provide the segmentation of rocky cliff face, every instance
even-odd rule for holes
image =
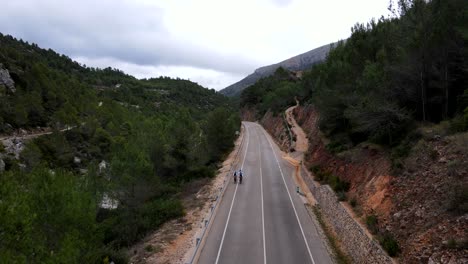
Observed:
[[[286,125],[287,125],[285,121],[282,116],[277,116],[273,115],[273,113],[269,111],[263,116],[259,120],[258,116],[258,112],[253,108],[244,108],[240,110],[241,119],[242,121],[259,122],[263,126],[270,135],[273,135],[273,138],[283,151],[289,151],[291,144],[288,131]]]
[[[289,134],[286,125],[287,125],[285,121],[282,116],[274,116],[272,112],[269,111],[261,118],[260,123],[273,137],[280,148],[284,151],[288,152],[291,146],[291,141],[290,143]]]
[[[350,182],[351,186],[347,199],[356,199],[358,206],[354,209],[363,223],[365,215],[376,215],[378,219],[378,228],[393,234],[398,242],[402,251],[398,260],[402,263],[468,263],[468,214],[453,209],[468,205],[456,205],[459,195],[467,194],[463,186],[468,186],[468,133],[442,137],[438,135],[424,137],[412,150],[410,156],[405,159],[402,171],[397,174],[391,170],[391,163],[385,151],[369,144],[357,147],[353,150],[334,155],[326,150],[326,139],[322,138],[317,123],[319,116],[316,110],[311,106],[296,108],[294,113],[297,121],[306,132],[309,139],[309,151],[305,161],[309,165],[319,165],[324,169]]]

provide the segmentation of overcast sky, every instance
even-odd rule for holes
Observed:
[[[0,32],[35,43],[44,48],[51,48],[89,66],[118,68],[139,78],[165,76],[178,77],[191,80],[209,88],[221,89],[241,79],[259,67],[275,63],[326,44],[349,37],[353,25],[358,22],[366,24],[370,19],[388,15],[388,0],[204,0],[12,0],[1,3]]]

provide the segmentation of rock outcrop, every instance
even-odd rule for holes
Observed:
[[[0,85],[4,85],[11,93],[15,93],[16,91],[14,80],[12,79],[9,73],[8,69],[4,68],[3,64],[0,63]]]
[[[5,164],[2,158],[1,157],[0,155],[0,173],[3,173],[5,169]]]

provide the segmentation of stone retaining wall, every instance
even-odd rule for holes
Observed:
[[[317,202],[326,221],[333,229],[339,238],[344,250],[352,259],[353,263],[367,263],[371,264],[380,263],[396,263],[393,259],[389,257],[386,253],[375,240],[366,234],[366,230],[358,223],[353,218],[343,204],[339,202],[337,197],[333,190],[327,185],[320,185],[313,181],[312,177],[303,169],[303,177]]]

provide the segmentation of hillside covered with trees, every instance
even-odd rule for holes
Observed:
[[[273,76],[262,79],[242,92],[240,98],[243,111],[256,114],[256,119],[261,120],[268,111],[280,116],[287,107],[295,104],[296,97],[305,107],[298,112],[300,121],[307,121],[310,129],[308,136],[313,145],[306,159],[316,162],[308,165],[322,183],[333,185],[328,179],[335,182],[349,181],[351,187],[337,194],[340,199],[346,200],[348,195],[350,204],[363,219],[391,256],[402,256],[404,263],[425,263],[431,254],[441,254],[466,255],[466,215],[468,211],[467,143],[468,133],[468,64],[467,49],[468,33],[467,6],[465,1],[457,0],[439,1],[399,0],[396,6],[390,6],[395,11],[393,16],[353,26],[351,36],[333,47],[325,61],[304,72],[301,78],[295,78],[295,74],[279,68]],[[378,171],[384,170],[389,163],[389,169],[384,172],[390,174],[386,197],[394,206],[376,213],[377,203],[366,196],[373,183],[364,181]],[[448,225],[453,232],[439,232],[441,238],[434,234]],[[421,216],[420,209],[428,210]]]
[[[126,258],[122,251],[168,220],[185,214],[179,195],[185,185],[196,179],[214,176],[218,164],[233,146],[240,120],[230,101],[213,90],[208,90],[191,81],[163,77],[139,80],[116,69],[89,68],[51,50],[46,50],[22,40],[0,34],[0,69],[2,73],[0,84],[0,138],[14,137],[20,131],[32,131],[42,128],[53,132],[28,141],[15,144],[26,144],[17,158],[0,143],[0,224],[0,259],[5,263],[101,263],[105,262],[126,263]],[[103,207],[103,201],[112,201],[119,206],[115,209]]]
[[[366,25],[358,24],[352,28],[352,34],[350,38],[337,44],[329,54],[325,62],[315,66],[305,73],[300,81],[288,77],[288,73],[283,69],[278,69],[274,76],[261,80],[244,91],[241,96],[241,106],[247,107],[254,106],[262,113],[269,109],[277,112],[294,103],[295,96],[316,106],[321,114],[320,127],[328,135],[344,147],[356,145],[360,142],[368,140],[385,145],[393,146],[401,141],[418,122],[430,122],[435,123],[450,120],[453,132],[467,130],[468,106],[467,73],[467,57],[466,42],[468,38],[466,14],[466,8],[463,2],[458,0],[425,2],[426,1],[400,1],[398,17],[373,20]]]

